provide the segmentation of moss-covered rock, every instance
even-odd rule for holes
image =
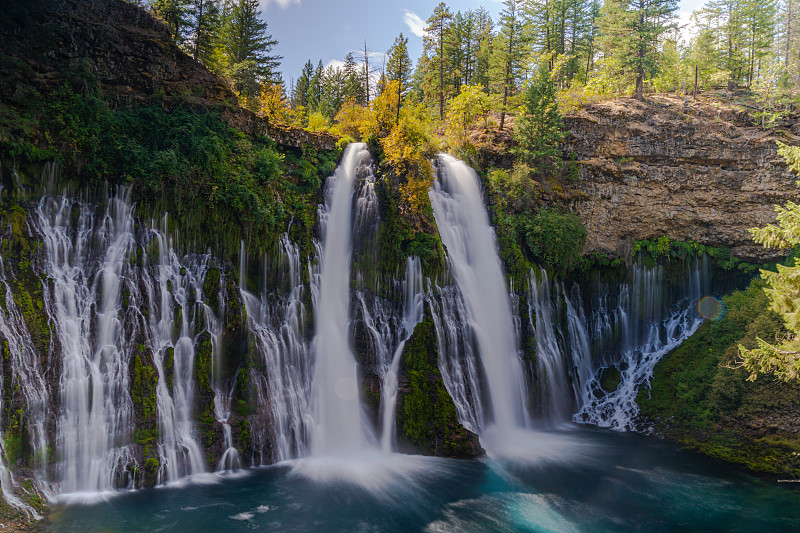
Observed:
[[[615,366],[602,369],[600,376],[600,386],[608,393],[616,391],[621,382],[622,376],[620,370]]]
[[[724,298],[725,314],[719,321],[706,321],[698,331],[656,365],[650,390],[642,389],[637,398],[642,416],[653,425],[656,432],[704,454],[742,465],[755,471],[800,476],[800,436],[797,432],[797,413],[800,409],[800,383],[784,383],[768,376],[761,376],[754,381],[747,381],[748,373],[736,366],[739,343],[751,349],[756,346],[756,336],[769,341],[784,333],[780,317],[769,309],[761,280],[755,280],[747,290],[734,292]]]
[[[426,316],[416,327],[404,350],[400,365],[396,416],[399,442],[402,450],[431,455],[454,457],[476,457],[484,453],[475,434],[463,427],[458,420],[455,405],[446,389],[438,367],[438,351],[434,324],[428,311]]]

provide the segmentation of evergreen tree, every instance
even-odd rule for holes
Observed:
[[[190,24],[191,32],[189,40],[191,45],[190,50],[195,61],[199,61],[208,66],[214,62],[214,54],[219,41],[222,24],[222,15],[218,0],[191,0],[191,20]]]
[[[704,7],[700,14],[705,22],[705,28],[712,32],[716,36],[718,48],[721,52],[722,61],[720,67],[729,73],[728,88],[733,90],[743,81],[746,62],[745,49],[745,42],[746,36],[742,0],[710,0]]]
[[[280,77],[277,71],[282,58],[271,53],[277,43],[267,31],[267,23],[261,20],[261,12],[258,6],[258,0],[235,0],[231,7],[223,32],[223,38],[233,80],[237,91],[249,97],[257,95],[260,87],[259,82],[267,81],[280,82]]]
[[[301,108],[305,110],[309,107],[309,104],[311,92],[311,81],[314,75],[314,68],[310,59],[305,64],[294,86],[293,93],[291,97],[293,107],[298,110]]]
[[[677,0],[612,0],[604,5],[606,19],[600,28],[605,34],[606,46],[619,55],[621,65],[635,78],[635,98],[643,99],[644,80],[653,77],[658,73],[658,55],[663,36],[669,30],[675,28],[674,15],[677,9]]]
[[[173,38],[176,43],[182,43],[185,37],[185,28],[189,23],[190,11],[190,0],[153,0],[151,4],[151,8],[155,15],[161,19],[166,23]]]
[[[494,24],[488,12],[482,7],[472,12],[475,25],[475,31],[471,48],[474,55],[473,66],[473,70],[470,75],[469,84],[476,84],[483,87],[484,92],[489,93],[489,73],[492,44],[494,33],[493,34]]]
[[[529,53],[530,38],[525,30],[526,25],[521,0],[504,0],[504,7],[500,19],[500,29],[494,44],[494,54],[492,60],[491,77],[501,97],[501,118],[499,127],[500,131],[504,128],[505,118],[509,103],[509,98],[515,94],[517,85],[523,74]]]
[[[793,266],[778,265],[777,272],[762,270],[761,275],[769,287],[766,291],[771,303],[771,308],[783,318],[786,328],[791,334],[790,338],[777,343],[758,338],[758,348],[749,350],[740,345],[741,366],[752,373],[748,379],[755,380],[758,374],[773,374],[780,379],[787,381],[796,380],[800,375],[800,257],[792,260]],[[776,207],[778,224],[750,230],[755,241],[767,247],[783,249],[795,248],[800,245],[800,205],[789,201],[785,207]],[[800,147],[790,147],[779,143],[781,153],[795,172],[800,171]]]
[[[359,67],[355,61],[354,54],[351,52],[345,57],[343,69],[345,80],[345,99],[364,105],[366,105],[365,87],[362,83],[362,78],[359,71]]]
[[[400,111],[402,103],[402,96],[407,91],[412,67],[407,48],[408,39],[403,37],[402,32],[396,39],[388,54],[388,60],[386,68],[386,76],[389,81],[397,82],[397,113],[396,122],[399,123],[400,117]]]
[[[452,19],[452,14],[445,3],[441,2],[434,10],[433,14],[428,18],[423,42],[426,60],[422,64],[428,72],[428,77],[437,80],[432,84],[435,88],[434,90],[438,95],[440,119],[444,117],[445,87],[445,69],[448,65],[446,55],[446,50],[449,25]]]
[[[558,146],[564,139],[563,120],[558,108],[555,86],[550,77],[545,64],[540,69],[537,77],[529,83],[525,95],[524,112],[517,120],[514,131],[514,138],[517,144],[513,151],[519,161],[538,171],[544,171],[552,168],[560,158]]]

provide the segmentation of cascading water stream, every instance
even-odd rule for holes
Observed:
[[[636,421],[639,411],[636,396],[641,388],[649,385],[655,366],[663,356],[675,348],[696,331],[704,320],[696,311],[697,303],[707,291],[705,285],[708,275],[707,257],[703,256],[691,263],[677,300],[665,316],[664,310],[668,304],[664,292],[663,270],[661,266],[649,268],[634,264],[632,287],[623,287],[620,292],[618,308],[613,314],[622,328],[622,334],[617,336],[625,340],[617,366],[620,370],[620,382],[616,389],[610,392],[602,389],[599,371],[585,384],[581,409],[574,416],[575,421],[621,430],[636,430]],[[610,326],[597,329],[601,335],[614,330]],[[602,314],[608,319],[609,313],[604,310]]]
[[[429,304],[436,334],[437,348],[439,355],[439,366],[445,386],[455,404],[458,419],[464,427],[478,434],[484,417],[484,407],[480,387],[479,370],[480,364],[469,328],[469,314],[463,297],[456,286],[440,287],[435,285],[428,293],[426,297]]]
[[[182,264],[166,236],[167,218],[166,214],[162,223],[163,231],[152,231],[152,237],[159,246],[155,266],[155,277],[151,278],[145,269],[143,278],[149,304],[150,330],[149,342],[157,372],[156,397],[161,440],[159,444],[160,466],[162,473],[159,477],[161,482],[173,482],[184,476],[205,472],[205,462],[201,449],[194,436],[194,424],[192,416],[194,391],[195,323],[197,305],[191,302],[201,300],[201,287],[207,268],[209,257],[205,255],[199,262],[189,261],[188,268]]]
[[[538,390],[537,399],[538,406],[547,422],[555,423],[567,420],[571,406],[569,387],[567,361],[560,342],[562,335],[554,319],[556,315],[551,294],[551,286],[545,270],[541,270],[539,275],[532,269],[529,276],[528,308],[529,324],[534,333],[536,356],[536,373]]]
[[[5,340],[9,356],[7,362],[11,364],[14,380],[20,386],[25,402],[24,409],[26,413],[25,421],[34,456],[37,461],[37,477],[40,482],[44,481],[47,462],[47,444],[45,426],[47,418],[46,408],[48,397],[46,385],[39,369],[38,358],[31,336],[13,298],[10,286],[4,278],[2,282],[5,298],[3,307],[5,311],[0,310],[0,335]],[[14,490],[16,485],[12,473],[7,467],[7,457],[2,433],[0,433],[0,488],[3,498],[8,504],[21,510],[28,516],[37,520],[42,517],[31,507],[21,500]],[[5,412],[3,403],[5,396],[2,383],[0,383],[0,413]],[[0,262],[0,271],[5,279],[5,273]]]
[[[300,255],[298,247],[290,242],[288,235],[283,235],[279,243],[279,254],[283,260],[288,292],[285,297],[270,298],[265,284],[259,298],[241,288],[247,313],[250,333],[253,337],[254,345],[264,367],[269,370],[264,374],[256,372],[250,379],[257,392],[259,406],[264,406],[264,411],[253,421],[261,424],[253,428],[261,431],[254,431],[254,464],[265,464],[272,461],[285,461],[305,456],[309,439],[308,416],[309,403],[308,392],[311,387],[311,357],[309,343],[305,341],[303,328],[306,321],[306,310],[303,302],[305,288],[300,275]],[[268,444],[265,438],[267,430],[266,420],[271,420],[275,443],[274,456],[268,456]],[[265,279],[267,269],[265,260]]]
[[[315,308],[316,319],[314,344],[315,360],[314,375],[312,384],[314,425],[311,443],[312,457],[351,456],[369,448],[369,440],[363,423],[359,401],[357,367],[348,339],[351,219],[353,190],[357,169],[369,155],[365,144],[353,143],[346,148],[341,164],[331,178],[329,198],[321,218],[323,240],[319,293]]]
[[[396,347],[389,369],[385,373],[383,381],[381,404],[383,408],[382,417],[382,428],[381,447],[384,453],[390,453],[393,448],[395,423],[395,411],[397,399],[398,377],[399,364],[404,348],[416,325],[422,318],[424,302],[423,282],[420,259],[416,257],[407,257],[404,290],[404,296],[403,337]]]
[[[131,461],[126,445],[132,432],[130,386],[128,370],[131,353],[122,323],[120,297],[128,257],[134,246],[132,207],[127,189],[119,189],[116,195],[108,199],[105,214],[97,220],[87,207],[66,199],[43,198],[36,209],[37,231],[44,239],[46,254],[46,272],[53,281],[52,302],[49,309],[63,353],[60,386],[62,414],[58,426],[58,442],[61,453],[61,489],[64,493],[109,491],[114,487],[117,470]],[[74,234],[70,222],[73,209],[80,210]],[[96,260],[93,245],[102,252],[102,256]]]
[[[525,387],[521,362],[516,344],[516,338],[510,302],[493,234],[481,196],[477,175],[467,164],[443,154],[440,159],[442,169],[440,177],[430,192],[430,196],[436,222],[448,255],[450,266],[466,305],[469,323],[477,342],[490,400],[492,417],[488,420],[482,418],[476,421],[482,427],[493,423],[499,433],[528,426],[525,408]]]

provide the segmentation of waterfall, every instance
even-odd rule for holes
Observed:
[[[233,394],[236,384],[236,376],[232,379],[222,379],[222,367],[224,355],[222,339],[226,309],[229,296],[226,289],[225,272],[220,272],[219,295],[218,299],[220,303],[219,316],[209,306],[204,305],[206,320],[206,329],[211,337],[212,354],[210,384],[214,394],[213,399],[213,412],[215,420],[222,426],[223,436],[223,453],[217,466],[217,470],[227,471],[240,469],[241,465],[238,450],[233,446],[232,437],[232,430],[229,422]]]
[[[532,269],[529,276],[528,305],[529,327],[534,332],[536,364],[537,407],[548,421],[552,423],[566,420],[572,407],[568,376],[569,370],[567,366],[568,361],[563,349],[562,333],[556,321],[556,311],[551,293],[551,286],[546,271],[542,269],[538,277]]]
[[[14,383],[20,387],[25,402],[23,409],[25,413],[24,424],[27,428],[28,436],[36,463],[38,480],[43,481],[46,475],[47,455],[47,445],[45,424],[48,416],[46,409],[48,398],[47,388],[39,367],[38,357],[29,332],[13,298],[10,286],[4,278],[2,282],[4,290],[4,312],[0,309],[0,334],[7,344],[8,363],[11,367]],[[37,520],[41,517],[35,510],[20,499],[14,490],[16,484],[7,464],[8,457],[2,432],[0,432],[0,488],[3,498],[8,504],[21,510],[28,516]],[[5,412],[3,383],[0,379],[0,413]],[[0,263],[0,272],[5,279],[4,269]]]
[[[36,209],[37,231],[43,237],[46,251],[46,273],[52,279],[53,289],[49,311],[62,351],[62,371],[60,382],[61,415],[58,425],[58,442],[61,453],[61,491],[66,492],[111,490],[114,486],[116,477],[131,460],[127,446],[132,432],[132,406],[128,373],[132,344],[126,337],[120,300],[122,286],[126,281],[127,260],[134,246],[132,206],[127,189],[122,188],[106,202],[105,213],[97,218],[88,207],[63,199],[43,198]],[[74,209],[79,210],[75,231],[71,231],[70,218]]]
[[[348,341],[351,233],[352,229],[351,219],[353,188],[357,170],[369,156],[366,145],[354,142],[346,148],[341,165],[329,179],[329,197],[321,217],[323,240],[319,293],[315,308],[316,319],[314,344],[315,362],[312,386],[314,423],[311,445],[312,455],[318,457],[352,455],[368,447],[367,433],[362,421],[359,398],[357,366]]]
[[[167,219],[166,213],[162,222],[163,231],[151,231],[153,241],[158,245],[158,253],[155,259],[155,276],[150,276],[147,268],[143,270],[142,281],[146,288],[149,305],[149,342],[158,376],[156,395],[160,434],[159,451],[161,475],[159,481],[166,482],[176,481],[183,476],[205,472],[205,461],[200,447],[194,436],[194,425],[193,418],[195,337],[197,310],[196,301],[201,300],[202,283],[206,273],[210,256],[204,254],[198,261],[187,258],[181,262],[166,235]]]
[[[309,436],[308,419],[309,405],[308,392],[311,387],[311,356],[309,343],[304,341],[304,328],[307,311],[303,302],[305,290],[301,277],[299,248],[289,240],[288,235],[282,235],[279,244],[279,254],[282,264],[280,270],[286,277],[284,284],[288,286],[288,293],[280,296],[270,295],[266,283],[266,257],[264,270],[265,284],[259,297],[241,289],[247,312],[250,334],[254,340],[253,344],[260,358],[259,365],[267,371],[253,373],[251,380],[257,393],[258,405],[263,407],[252,423],[255,454],[252,464],[265,464],[272,461],[285,461],[306,455]],[[273,456],[268,455],[267,431],[268,425],[267,421],[271,422],[275,443]]]
[[[698,329],[704,319],[696,311],[697,302],[707,293],[708,267],[706,256],[693,259],[687,266],[688,270],[681,280],[681,285],[673,290],[674,294],[668,296],[669,288],[664,281],[663,267],[659,265],[650,268],[634,263],[632,283],[620,289],[617,309],[611,314],[604,308],[597,314],[604,325],[595,329],[598,335],[613,335],[624,340],[615,362],[620,370],[620,383],[614,391],[604,391],[600,382],[601,368],[584,385],[582,406],[574,416],[575,421],[622,430],[636,430],[636,421],[639,411],[638,405],[635,400],[640,388],[649,386],[655,366],[662,357],[678,346]],[[609,316],[613,316],[622,333],[615,333]],[[602,297],[601,301],[605,307],[607,299]],[[606,345],[602,340],[597,345]]]
[[[442,170],[430,196],[436,222],[447,252],[452,271],[466,305],[467,319],[478,346],[481,363],[489,394],[491,419],[476,419],[479,428],[491,423],[500,431],[527,426],[524,400],[526,396],[521,362],[518,352],[510,301],[493,234],[482,199],[477,174],[464,163],[443,154],[440,158]]]
[[[463,296],[457,287],[451,286],[444,287],[434,286],[427,296],[435,329],[440,371],[446,388],[454,402],[458,419],[464,427],[478,434],[484,417],[484,405],[479,368],[480,364],[476,347],[469,326],[469,314]]]
[[[383,408],[382,413],[382,429],[381,448],[386,453],[391,452],[394,441],[395,419],[395,412],[397,396],[399,363],[406,344],[418,322],[422,319],[424,300],[422,273],[420,260],[416,257],[407,257],[404,287],[403,337],[395,349],[390,366],[384,373],[381,404]]]

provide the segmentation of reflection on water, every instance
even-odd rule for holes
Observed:
[[[94,505],[64,505],[56,507],[43,526],[45,531],[106,532],[206,531],[395,532],[562,532],[679,531],[800,531],[800,493],[775,481],[758,479],[647,436],[582,428],[548,434],[515,435],[509,453],[499,453],[482,460],[408,459],[413,468],[396,473],[394,484],[385,477],[405,462],[392,457],[392,465],[375,473],[382,477],[378,491],[361,470],[356,477],[298,475],[298,465],[287,464],[251,471],[249,476],[218,477],[218,483],[135,491]],[[548,461],[547,450],[557,451],[560,446],[570,451]],[[525,445],[532,447],[529,456],[524,456]],[[313,468],[313,464],[304,464],[299,469]]]

